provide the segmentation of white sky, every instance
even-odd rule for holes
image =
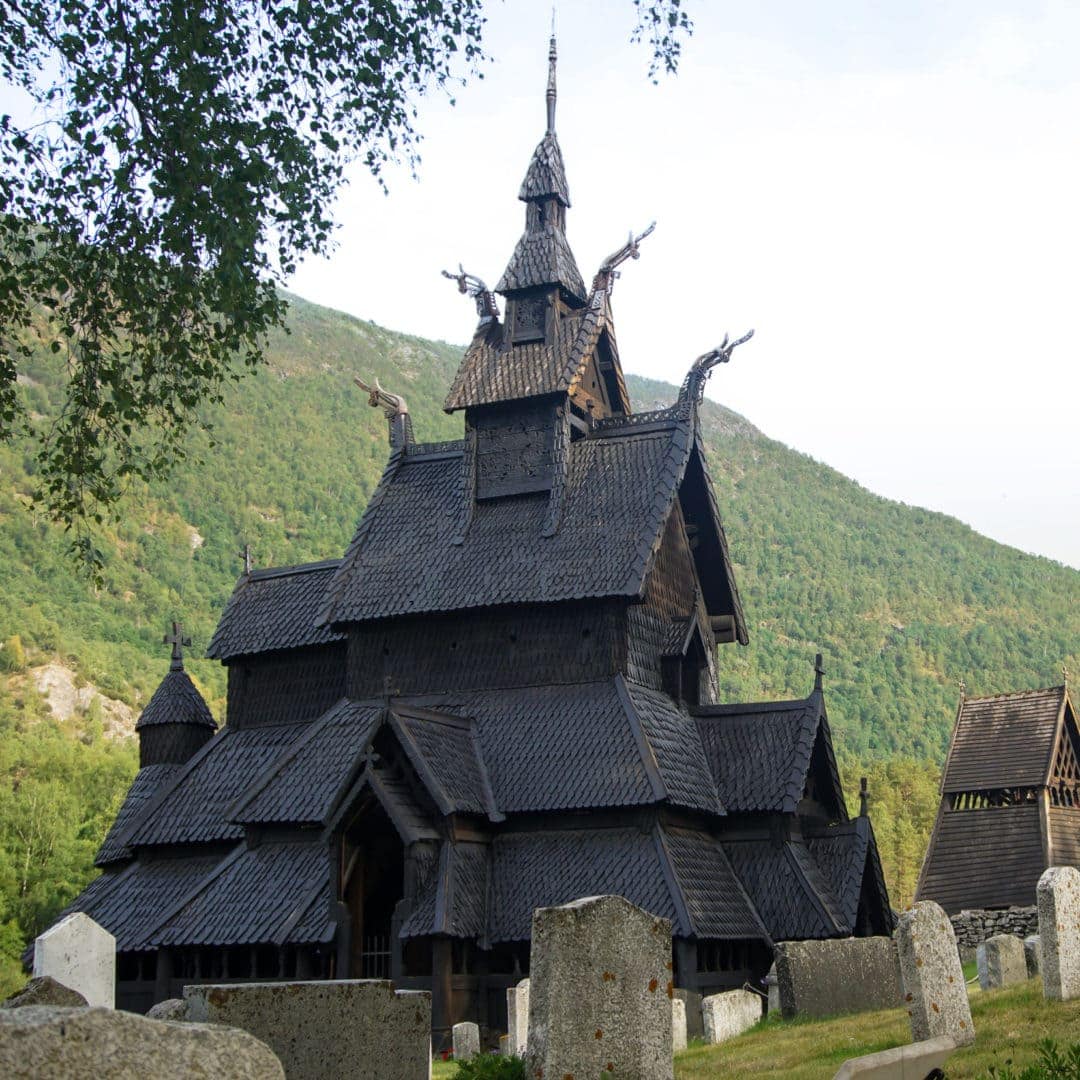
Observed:
[[[655,217],[658,228],[616,286],[614,301],[621,356],[627,370],[678,383],[696,354],[753,326],[758,336],[713,376],[708,393],[780,440],[833,466],[880,494],[953,514],[994,538],[1080,567],[1080,453],[1074,427],[1078,394],[1076,318],[1080,251],[1080,5],[1073,3],[763,0],[757,4],[686,1],[696,25],[677,77],[648,83],[646,48],[629,46],[632,0],[560,5],[558,127],[572,193],[567,232],[587,282],[603,257]],[[389,197],[359,170],[341,198],[339,248],[331,261],[305,265],[289,285],[305,297],[414,334],[464,344],[475,326],[474,308],[438,272],[459,263],[494,285],[525,222],[516,191],[543,128],[549,5],[510,0],[490,3],[487,45],[496,61],[450,105],[437,95],[422,103],[423,160],[418,183],[403,169],[389,173]]]

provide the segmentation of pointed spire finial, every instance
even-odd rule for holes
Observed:
[[[1069,672],[1066,661],[1063,661],[1061,667],[1063,682],[1067,689],[1068,686],[1069,678]]]
[[[962,676],[958,681],[958,685],[960,696],[961,701],[964,701],[966,698],[966,685],[965,681]]]
[[[860,805],[859,816],[864,818],[868,816],[868,801],[869,799],[867,778],[865,776],[860,778]]]
[[[245,543],[244,547],[238,554],[243,561],[244,575],[250,577],[253,571],[253,556],[250,543]]]
[[[556,40],[554,32],[554,9],[553,7],[552,26],[552,33],[549,46],[549,69],[546,96],[547,118],[547,132],[553,135],[555,128],[555,110],[557,93],[556,88],[556,65],[557,57]]]
[[[816,653],[814,668],[815,674],[815,678],[814,687],[815,691],[821,691],[824,672],[823,663],[823,657],[821,653]]]
[[[183,659],[182,648],[192,646],[191,638],[183,634],[182,626],[177,620],[173,620],[171,633],[164,635],[163,644],[170,644],[172,647],[170,671],[183,671]]]

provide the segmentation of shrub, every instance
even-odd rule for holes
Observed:
[[[515,1056],[505,1056],[489,1053],[482,1053],[469,1060],[459,1063],[454,1080],[525,1080],[525,1064],[522,1058]]]
[[[1074,1043],[1061,1052],[1056,1042],[1048,1039],[1039,1045],[1038,1052],[1039,1060],[1018,1072],[1012,1070],[1011,1061],[1007,1061],[1005,1069],[999,1070],[992,1065],[989,1070],[987,1076],[996,1080],[1080,1080],[1080,1043]]]

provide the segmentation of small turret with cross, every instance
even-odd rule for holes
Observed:
[[[192,642],[190,637],[184,635],[182,625],[175,619],[172,623],[171,633],[166,634],[163,639],[163,644],[168,644],[172,646],[170,670],[175,671],[183,671],[183,647],[191,647]]]

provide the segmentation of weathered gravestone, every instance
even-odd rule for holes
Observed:
[[[39,1005],[45,1005],[75,1007],[84,1007],[88,1004],[83,995],[61,984],[49,976],[32,978],[24,987],[0,1003],[0,1009],[18,1008]]]
[[[146,1016],[151,1019],[178,1022],[188,1021],[188,1006],[186,1000],[175,998],[169,998],[155,1004],[147,1011]]]
[[[227,1025],[247,1031],[270,1046],[278,1056],[290,1080],[356,1078],[359,1068],[366,1080],[414,1080],[430,1076],[431,995],[427,991],[395,991],[391,982],[384,980],[343,980],[185,986],[184,991],[189,1020]]]
[[[37,977],[49,976],[68,988],[81,994],[89,1005],[110,1008],[115,1007],[115,980],[116,950],[115,937],[81,911],[69,915],[36,938],[34,948],[33,975]]]
[[[1065,1001],[1080,997],[1080,871],[1072,867],[1050,867],[1042,875],[1037,886],[1037,899],[1040,946],[1040,966],[1043,982],[1044,995],[1047,999]]]
[[[516,986],[507,989],[507,1025],[513,1054],[524,1056],[527,1047],[530,979],[523,979]]]
[[[956,1041],[949,1036],[940,1036],[930,1040],[921,1041],[855,1058],[845,1061],[835,1075],[833,1080],[847,1080],[854,1077],[862,1077],[866,1080],[928,1080],[932,1077],[940,1077],[942,1067],[956,1048]]]
[[[975,1036],[965,982],[952,926],[943,909],[933,901],[921,901],[900,915],[896,932],[896,939],[904,1001],[910,1017],[913,1040],[918,1042],[944,1035],[952,1037],[959,1046],[971,1043]]]
[[[672,1042],[673,1052],[678,1052],[687,1049],[687,1014],[685,1001],[674,995],[671,1000],[672,1016]]]
[[[0,1012],[0,1075],[7,1080],[101,1077],[164,1080],[190,1080],[195,1077],[212,1077],[216,1080],[285,1080],[282,1066],[268,1046],[243,1031],[210,1025],[165,1023],[129,1013],[102,1008],[78,1008],[47,1006],[32,1006]]]
[[[776,973],[780,1009],[786,1020],[799,1016],[817,1017],[897,1007],[901,1000],[899,964],[895,944],[888,936],[815,941],[781,942],[776,945]]]
[[[719,1043],[736,1036],[747,1030],[761,1020],[763,999],[751,991],[737,989],[703,997],[702,1010],[705,1041],[710,1044]]]
[[[514,1056],[514,1052],[511,1039],[509,1035],[499,1035],[499,1047],[498,1052],[500,1056],[510,1057]]]
[[[455,1062],[470,1060],[480,1052],[480,1034],[478,1024],[471,1022],[463,1022],[453,1025],[452,1031],[452,1054]]]
[[[1038,934],[1025,937],[1023,944],[1028,978],[1033,978],[1040,974],[1040,939]]]
[[[611,1074],[636,1080],[673,1080],[671,924],[668,920],[651,915],[616,895],[582,899],[560,907],[538,909],[533,913],[530,970],[530,1002],[526,1076],[562,1079],[568,1075],[584,1080]]]
[[[685,1009],[687,1036],[688,1040],[704,1039],[704,1031],[701,1005],[703,997],[700,993],[686,989],[676,988],[673,995],[684,1002]]]
[[[767,1009],[768,1013],[780,1013],[781,1005],[779,987],[775,960],[765,978],[765,984],[767,996]]]
[[[998,989],[1027,981],[1027,964],[1024,953],[1024,945],[1020,939],[1012,935],[1002,934],[992,936],[977,946],[976,955],[979,983],[982,990]]]

